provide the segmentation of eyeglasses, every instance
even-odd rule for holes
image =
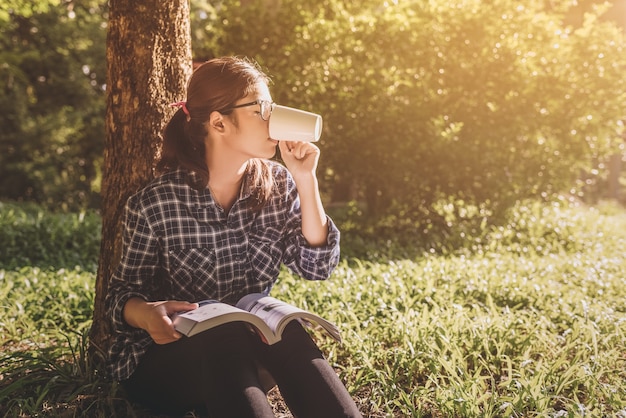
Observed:
[[[249,106],[260,105],[260,110],[259,114],[263,121],[268,121],[270,117],[275,106],[275,103],[269,101],[263,100],[257,100],[252,102],[251,102],[233,106],[222,110],[220,113],[225,113],[237,108],[247,107]]]

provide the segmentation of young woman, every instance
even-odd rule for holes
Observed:
[[[267,345],[240,323],[230,323],[191,337],[183,337],[172,328],[172,314],[197,308],[196,300],[213,299],[232,304],[248,293],[269,293],[283,264],[308,280],[327,280],[339,259],[339,231],[323,210],[315,174],[320,152],[312,143],[274,141],[269,136],[269,122],[273,106],[268,77],[249,60],[227,57],[209,61],[196,69],[188,85],[187,100],[176,104],[180,107],[166,127],[162,153],[157,165],[158,177],[128,200],[125,212],[123,257],[110,283],[107,305],[116,334],[110,353],[110,370],[114,379],[119,380],[132,398],[162,413],[182,414],[191,409],[215,417],[274,417],[259,376],[260,367],[270,373],[293,414],[298,417],[361,417],[352,398],[307,332],[296,322],[290,323],[280,343]],[[277,144],[286,167],[268,160],[275,155]]]

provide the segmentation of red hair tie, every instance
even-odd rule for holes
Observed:
[[[187,121],[190,121],[191,117],[190,116],[189,110],[187,109],[186,102],[184,101],[178,101],[180,102],[171,103],[170,106],[173,107],[181,107],[184,113],[187,117]]]

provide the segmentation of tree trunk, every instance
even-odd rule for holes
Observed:
[[[90,352],[93,363],[98,368],[102,366],[103,355],[107,351],[111,341],[111,331],[104,304],[110,276],[114,271],[121,257],[121,223],[126,199],[153,176],[152,168],[161,142],[163,127],[175,109],[168,107],[169,103],[183,99],[187,81],[191,74],[192,65],[188,0],[110,0],[107,42],[107,99],[105,151],[102,185],[102,241],[97,276],[93,324],[90,336]]]

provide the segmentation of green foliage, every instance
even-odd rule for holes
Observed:
[[[101,229],[101,220],[99,215],[92,211],[81,212],[77,214],[67,213],[49,213],[35,205],[0,203],[0,242],[3,249],[0,258],[0,268],[10,269],[22,266],[59,267],[72,267],[79,266],[93,271],[97,263],[100,249]]]
[[[61,0],[5,0],[3,3],[4,8],[0,10],[0,21],[5,21],[9,20],[11,15],[18,14],[28,18],[34,14],[48,12],[51,7],[58,6]]]
[[[415,221],[416,217],[403,211],[380,218],[371,218],[353,202],[346,206],[329,208],[329,213],[342,231],[342,252],[345,257],[372,260],[383,260],[398,258],[412,258],[430,255],[465,255],[495,253],[505,253],[542,256],[584,250],[584,246],[593,245],[592,237],[611,233],[613,227],[601,221],[604,216],[624,210],[621,206],[613,202],[598,204],[597,209],[589,208],[577,201],[561,198],[543,202],[529,200],[519,201],[496,219],[485,206],[477,206],[459,199],[450,198],[437,201],[426,219]],[[588,222],[582,222],[583,216]]]
[[[612,152],[623,152],[624,87],[624,32],[598,17],[605,9],[590,10],[580,25],[570,26],[565,17],[576,2],[561,2],[496,0],[487,5],[479,1],[340,1],[302,2],[298,0],[206,1],[191,1],[194,57],[201,60],[228,53],[254,57],[274,76],[273,94],[277,102],[309,109],[324,115],[323,156],[319,171],[325,196],[335,202],[360,201],[371,215],[409,217],[414,224],[427,225],[442,201],[453,199],[500,216],[520,199],[550,196],[565,191],[591,198],[602,197],[591,186],[603,184],[607,159]],[[2,75],[6,88],[0,92],[0,147],[0,197],[34,201],[69,209],[97,206],[103,146],[106,2],[91,0],[64,2],[48,0],[30,2],[11,0],[0,14]]]
[[[474,236],[454,228],[458,216],[475,217],[471,207],[455,202],[440,205],[442,216],[451,223],[450,237],[464,233],[469,245],[451,254],[425,253],[403,258],[394,244],[377,254],[377,259],[345,257],[328,282],[306,282],[283,270],[272,294],[324,315],[339,325],[345,342],[338,344],[314,330],[314,337],[347,386],[365,416],[379,417],[623,416],[626,412],[626,286],[625,271],[626,212],[617,205],[603,205],[596,208],[561,204],[521,203],[509,212],[507,223]],[[86,349],[94,298],[95,269],[70,268],[42,269],[26,265],[0,271],[0,415],[9,417],[40,416],[151,416],[127,401],[122,391],[94,370]],[[42,214],[37,207],[20,208],[24,216],[39,217],[42,224],[56,223],[56,215]],[[343,247],[354,254],[355,237],[349,232],[342,237]],[[360,211],[353,205],[346,217],[337,220],[344,225]],[[1,230],[22,228],[29,223],[3,224]],[[87,250],[81,259],[97,258]],[[56,247],[55,241],[45,241],[50,248]],[[1,212],[15,210],[4,205]]]
[[[30,2],[10,1],[7,17],[0,17],[0,28],[3,34],[0,38],[0,76],[4,81],[4,87],[0,92],[0,124],[3,128],[0,137],[2,176],[0,182],[0,197],[5,198],[35,201],[56,208],[75,209],[98,205],[98,181],[103,149],[104,118],[105,34],[106,3],[88,0],[68,2]]]
[[[254,57],[274,74],[274,95],[277,102],[302,107],[324,114],[325,129],[322,141],[324,188],[335,201],[357,200],[366,202],[368,211],[375,214],[411,212],[414,222],[426,222],[438,201],[452,197],[500,214],[520,199],[551,196],[564,190],[582,194],[579,173],[588,172],[592,183],[609,156],[623,146],[625,87],[621,69],[624,65],[625,32],[596,17],[603,11],[591,12],[580,28],[566,25],[565,16],[573,2],[549,10],[543,1],[520,3],[509,0],[497,0],[486,5],[479,1],[409,1],[395,2],[363,1],[354,4],[337,0],[304,3],[296,0],[283,0],[268,8],[267,1],[225,2],[214,14],[210,25],[220,36],[209,45],[214,54],[236,54]]]

